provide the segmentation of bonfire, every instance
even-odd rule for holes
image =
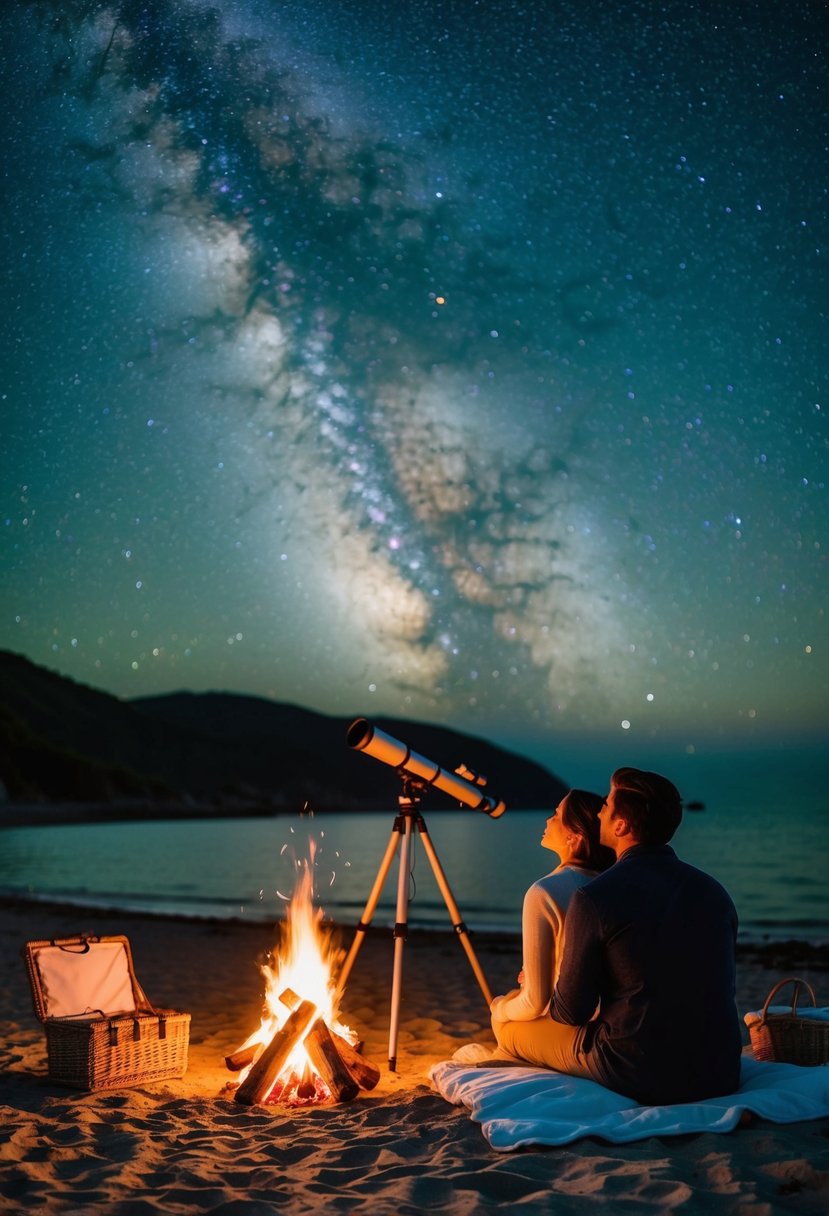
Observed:
[[[226,1058],[228,1069],[241,1072],[234,1098],[245,1104],[266,1103],[301,1105],[331,1101],[347,1101],[355,1097],[361,1088],[372,1089],[379,1081],[380,1071],[359,1053],[355,1031],[340,1021],[336,974],[343,955],[331,933],[325,930],[322,909],[315,907],[313,895],[313,844],[310,860],[303,863],[292,898],[287,905],[279,947],[260,968],[266,986],[261,1023],[238,1049]]]

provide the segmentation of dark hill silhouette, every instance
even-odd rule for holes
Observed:
[[[177,693],[126,702],[61,676],[10,652],[0,652],[0,775],[12,800],[81,802],[141,798],[175,812],[175,802],[219,806],[232,810],[270,809],[299,810],[307,803],[316,810],[395,808],[401,781],[390,767],[346,745],[348,719],[328,716],[293,705],[228,693]],[[536,763],[483,740],[439,726],[387,718],[375,718],[376,725],[450,771],[462,762],[489,778],[489,791],[513,808],[554,806],[565,789],[560,780]],[[430,791],[426,803],[431,810],[456,805],[439,791]]]

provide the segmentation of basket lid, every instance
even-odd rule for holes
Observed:
[[[129,942],[125,936],[79,937],[28,942],[24,949],[36,1014],[40,1020],[99,1012],[109,1015],[134,1011],[138,1008],[146,1008],[146,999],[135,978]]]

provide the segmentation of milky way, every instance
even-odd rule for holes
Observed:
[[[3,555],[0,643],[77,679],[128,697],[183,687],[251,692],[339,713],[397,713],[538,742],[550,729],[693,741],[711,733],[802,731],[826,723],[826,387],[827,93],[820,6],[799,0],[780,18],[732,6],[722,20],[683,4],[488,3],[338,4],[21,2],[0,16],[4,80]]]

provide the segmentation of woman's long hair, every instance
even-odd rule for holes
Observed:
[[[605,870],[616,861],[615,852],[599,842],[600,828],[598,815],[604,804],[604,798],[594,793],[572,788],[565,797],[561,815],[563,827],[578,837],[578,841],[572,853],[572,860],[585,867],[600,872]]]

